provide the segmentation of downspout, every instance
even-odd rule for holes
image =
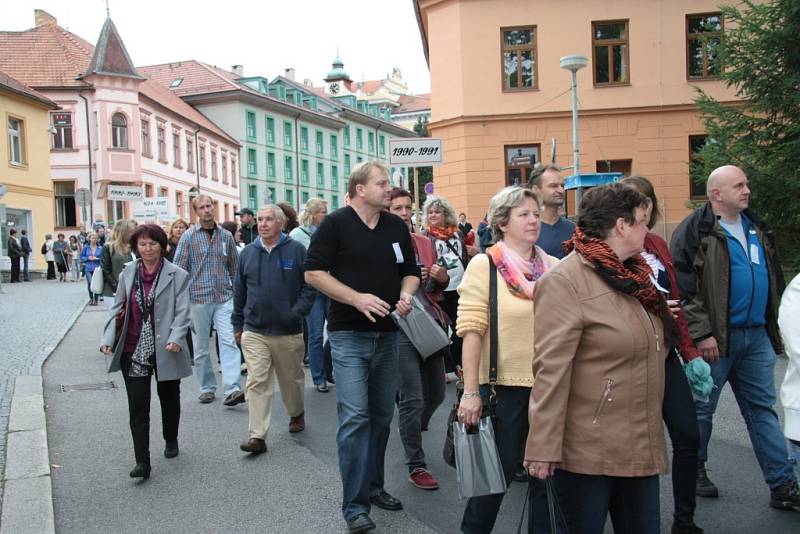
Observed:
[[[299,133],[299,118],[302,114],[298,113],[294,118],[295,150],[296,181],[296,202],[298,214],[300,211],[300,201],[301,197],[300,186],[301,188],[300,182],[301,176],[300,176]]]
[[[89,207],[89,225],[93,224],[94,219],[93,212],[94,195],[92,165],[92,148],[90,130],[89,110],[88,105],[88,100],[83,95],[81,91],[77,94],[84,102],[86,121],[88,156],[89,187],[91,200]],[[88,231],[86,223],[84,220],[84,230]]]
[[[198,195],[200,192],[200,179],[199,156],[199,136],[200,128],[194,132],[195,154],[195,168],[196,174]]]

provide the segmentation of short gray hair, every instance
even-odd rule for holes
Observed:
[[[532,199],[536,202],[537,206],[541,207],[541,200],[538,194],[530,189],[517,186],[510,186],[501,190],[493,196],[490,202],[487,218],[495,240],[502,240],[504,236],[501,226],[507,225],[510,219],[511,210],[522,205],[528,199]]]
[[[444,198],[435,196],[428,196],[423,206],[423,213],[427,219],[428,212],[432,209],[443,212],[445,216],[445,226],[458,226],[458,221],[454,209],[450,203]]]
[[[275,218],[281,225],[282,227],[286,225],[287,218],[283,210],[278,205],[274,204],[267,204],[258,209],[258,213],[267,210],[272,210]]]
[[[541,183],[541,179],[544,173],[548,171],[553,171],[559,173],[561,172],[561,169],[557,166],[553,164],[547,164],[537,163],[532,170],[529,178],[527,184],[528,188],[535,186],[540,187]]]

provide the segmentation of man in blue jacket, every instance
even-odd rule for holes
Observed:
[[[255,454],[266,452],[266,436],[269,429],[275,374],[280,385],[281,397],[290,417],[289,431],[293,433],[304,430],[304,391],[305,383],[302,362],[304,347],[302,328],[303,317],[309,313],[317,293],[304,279],[305,247],[281,232],[287,218],[278,206],[268,205],[258,210],[257,221],[258,237],[241,252],[234,284],[234,305],[231,319],[236,339],[241,345],[248,370],[246,392],[249,414],[249,438],[240,444],[240,450]]]

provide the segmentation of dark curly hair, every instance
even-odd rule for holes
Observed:
[[[142,238],[149,238],[156,242],[160,245],[162,255],[166,254],[168,238],[164,230],[159,226],[155,224],[141,224],[143,225],[138,225],[131,235],[129,242],[130,250],[138,255],[137,242]]]
[[[635,209],[641,207],[646,207],[650,201],[647,196],[632,187],[618,183],[591,188],[583,196],[580,203],[576,224],[589,237],[600,239],[606,239],[610,231],[615,225],[618,218],[623,218],[626,223],[632,225],[636,222]]]

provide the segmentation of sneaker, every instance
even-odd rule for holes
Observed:
[[[425,468],[416,468],[409,474],[409,481],[417,488],[425,490],[435,490],[439,488],[439,483],[431,473]]]
[[[319,383],[321,384],[316,384],[315,387],[316,391],[325,393],[330,391],[329,390],[328,386],[324,383]]]
[[[708,498],[717,498],[719,494],[717,487],[712,483],[708,477],[704,463],[700,462],[699,461],[698,466],[696,482],[696,495]]]
[[[245,397],[244,393],[240,390],[236,390],[229,395],[223,402],[224,405],[229,407],[237,405],[245,402]]]
[[[796,480],[791,480],[790,482],[786,483],[771,491],[770,506],[777,509],[786,510],[795,510],[800,511],[800,489],[798,489],[798,484]]]
[[[206,404],[209,403],[213,402],[215,399],[215,394],[212,392],[204,392],[200,394],[199,399],[200,403]]]

